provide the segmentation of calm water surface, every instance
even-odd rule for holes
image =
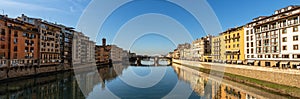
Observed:
[[[221,82],[213,78],[209,78],[209,75],[197,71],[187,67],[175,64],[171,66],[146,66],[142,67],[136,66],[124,66],[121,64],[114,64],[114,67],[105,67],[99,68],[95,71],[87,71],[83,70],[75,76],[73,72],[55,73],[46,75],[42,75],[29,79],[25,79],[7,82],[1,82],[0,87],[0,99],[82,99],[86,98],[91,99],[123,98],[132,99],[136,98],[151,99],[163,98],[180,99],[186,98],[195,99],[204,98],[209,99],[213,98],[218,99],[260,99],[264,98],[279,99],[287,98],[275,94],[271,92],[267,92],[262,90],[231,81],[224,80]]]

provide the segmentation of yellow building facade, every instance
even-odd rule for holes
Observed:
[[[232,28],[220,34],[224,38],[225,46],[225,52],[224,54],[226,58],[226,63],[241,64],[243,64],[245,59],[244,50],[244,26],[239,27],[233,28]]]

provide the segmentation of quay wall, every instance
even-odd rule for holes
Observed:
[[[205,63],[193,61],[179,60],[177,60],[173,59],[173,62],[181,64],[186,65],[203,68],[207,69],[211,69],[215,70],[212,66],[222,67],[223,65],[224,69],[223,73],[224,72],[237,75],[253,78],[265,81],[267,81],[283,85],[292,86],[300,88],[300,70],[292,70],[276,69],[265,67],[254,67],[252,66],[251,68],[246,66],[247,65],[234,65],[230,66],[227,64],[223,64],[215,63],[217,64],[211,63]],[[216,70],[219,71],[220,71],[220,69]],[[242,67],[244,66],[245,68]]]
[[[69,66],[54,65],[50,65],[48,66],[21,66],[5,67],[1,67],[0,70],[0,80],[4,80],[14,78],[22,77],[26,76],[30,76],[44,73],[48,73],[62,71],[74,69]]]

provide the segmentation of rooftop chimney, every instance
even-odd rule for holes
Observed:
[[[102,40],[102,46],[106,46],[106,39],[104,37]]]

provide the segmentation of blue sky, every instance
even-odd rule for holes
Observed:
[[[192,16],[185,12],[184,10],[163,1],[154,1],[149,0],[143,1],[139,0],[139,2],[134,2],[130,5],[123,6],[113,13],[112,14],[100,30],[101,33],[97,33],[98,35],[96,40],[98,44],[101,44],[100,39],[104,37],[108,38],[108,43],[112,43],[137,53],[140,54],[164,54],[174,49],[178,43],[190,42],[190,40],[183,40],[179,42],[175,42],[165,36],[154,34],[146,35],[136,39],[131,45],[130,47],[126,46],[126,37],[123,37],[124,44],[114,42],[117,32],[131,33],[136,32],[141,32],[140,29],[144,29],[143,25],[150,27],[160,26],[163,31],[156,30],[148,32],[171,32],[175,35],[178,35],[177,31],[186,31],[191,34],[192,40],[201,37],[206,34],[205,33],[200,24],[195,21]],[[19,16],[23,13],[29,16],[34,17],[42,18],[52,22],[56,22],[68,26],[76,27],[79,19],[82,14],[91,1],[89,0],[0,0],[0,9],[3,9],[5,14],[7,14],[11,17],[15,17]],[[258,16],[269,15],[273,14],[274,10],[280,9],[289,5],[300,5],[300,0],[207,0],[217,16],[223,30],[233,27],[239,26],[251,21],[254,18]],[[185,30],[178,27],[175,23],[163,25],[161,20],[168,20],[168,17],[156,17],[152,19],[146,16],[148,21],[136,21],[131,18],[135,18],[138,14],[146,14],[149,13],[159,13],[163,15],[168,15],[175,20],[176,20],[185,27]],[[132,23],[143,22],[139,24],[142,26],[133,25],[129,26],[122,26],[125,24],[129,24]],[[88,32],[88,29],[81,29],[77,28],[78,31]],[[101,9],[95,8],[95,11],[101,13]],[[85,27],[93,27],[93,23],[90,25]],[[140,27],[136,29],[132,27]],[[156,9],[152,10],[154,6]],[[150,24],[143,24],[145,22]],[[154,28],[159,30],[160,28]],[[92,17],[90,20],[93,21]]]

